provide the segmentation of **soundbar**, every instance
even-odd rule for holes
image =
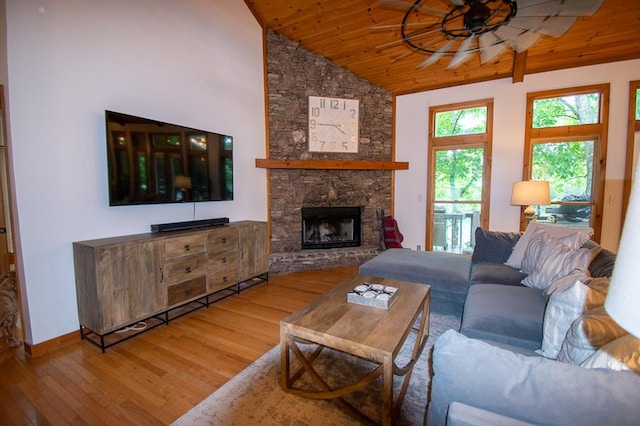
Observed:
[[[184,230],[205,227],[217,226],[224,225],[229,223],[229,218],[225,217],[220,218],[216,218],[181,222],[177,222],[161,224],[151,224],[151,232],[155,233],[158,232],[166,232],[180,230]]]

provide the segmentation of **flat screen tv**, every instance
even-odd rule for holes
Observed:
[[[229,136],[148,119],[111,111],[105,111],[109,186],[109,206],[148,204],[233,200],[233,138]]]

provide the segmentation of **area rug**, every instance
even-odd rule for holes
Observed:
[[[356,425],[363,423],[349,413],[342,410],[334,401],[316,400],[295,396],[281,390],[280,349],[278,344],[260,358],[176,421],[174,425]],[[430,357],[435,340],[447,330],[459,328],[459,318],[431,313],[430,317],[429,338],[426,347],[416,364],[397,424],[402,425],[423,425],[431,375]],[[355,381],[373,367],[372,363],[331,350],[324,350],[314,365],[323,377],[333,386]],[[381,418],[381,378],[378,379],[345,399],[373,419]],[[398,357],[398,364],[402,365],[409,359],[416,333],[411,333]],[[304,374],[295,386],[314,387]],[[400,379],[395,379],[394,386],[396,393],[400,385]]]

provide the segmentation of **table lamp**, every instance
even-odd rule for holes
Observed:
[[[191,177],[180,175],[176,175],[175,178],[175,187],[179,189],[180,193],[181,193],[182,201],[186,201],[187,195],[187,191],[192,188],[192,184]]]
[[[511,197],[511,205],[526,206],[523,213],[527,224],[532,220],[536,212],[532,205],[550,205],[550,187],[548,181],[536,181],[530,180],[528,181],[522,181],[514,182]]]
[[[638,211],[640,207],[640,172],[636,170],[626,217],[607,297],[604,305],[607,312],[621,327],[636,337],[640,338],[640,268],[637,255],[640,251],[640,215]]]

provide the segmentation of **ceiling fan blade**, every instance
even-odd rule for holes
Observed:
[[[472,36],[465,39],[460,45],[456,53],[448,65],[446,69],[451,69],[456,67],[466,61],[474,50],[471,46],[475,38],[475,35]]]
[[[539,39],[540,35],[533,31],[524,32],[521,30],[516,28],[512,28],[506,25],[499,28],[495,31],[496,35],[501,38],[519,53],[525,51]]]
[[[532,30],[542,34],[555,37],[559,37],[569,30],[575,21],[577,17],[561,16],[554,16],[546,18],[542,17],[520,17],[516,16],[506,25],[508,26],[519,29],[523,31],[528,31]]]
[[[435,52],[431,54],[428,58],[419,64],[418,64],[417,68],[424,68],[429,66],[438,61],[442,55],[446,52],[455,40],[456,39],[451,39]]]
[[[428,31],[423,31],[407,36],[407,40],[413,40],[433,34],[442,32],[438,29],[440,28]],[[376,49],[382,49],[404,43],[406,41],[401,38],[376,46]]]
[[[409,10],[413,6],[413,2],[408,2],[400,0],[379,0],[379,3],[384,6],[395,8],[399,8],[405,11]],[[441,16],[447,15],[448,10],[433,8],[426,6],[417,6],[413,8],[420,12]]]
[[[506,48],[506,44],[493,32],[487,32],[480,36],[479,39],[480,55],[481,63],[483,64],[488,62],[500,54]]]
[[[581,16],[592,15],[599,9],[604,0],[519,0],[518,3],[517,17],[521,17],[540,16],[544,17],[551,16]]]
[[[440,21],[434,22],[421,22],[405,23],[404,26],[408,28],[413,27],[424,27],[433,26],[440,23]],[[403,27],[403,24],[394,24],[378,25],[370,26],[369,29],[376,30],[383,29],[383,30],[399,28]]]
[[[522,17],[517,15],[517,16],[511,19],[507,25],[520,29],[523,31],[530,30],[536,28],[541,25],[545,21],[546,17],[536,16],[532,16]]]
[[[576,21],[577,17],[567,16],[555,16],[547,18],[544,23],[535,29],[536,32],[546,35],[555,37],[559,37],[566,33]]]

